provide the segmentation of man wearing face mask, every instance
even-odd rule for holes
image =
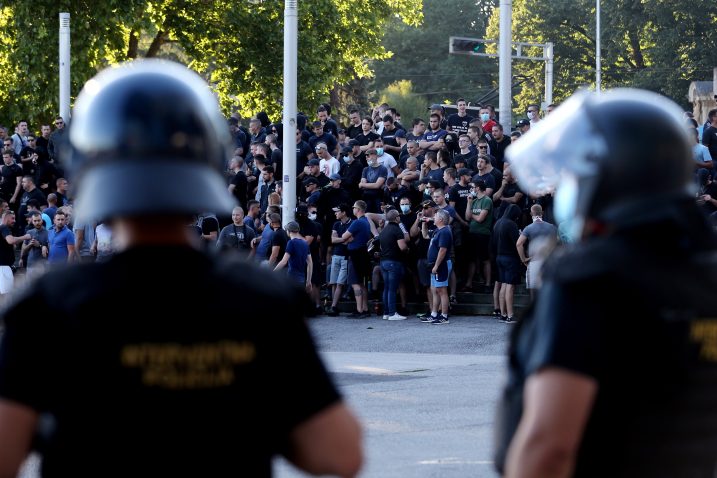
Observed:
[[[362,200],[367,204],[366,212],[377,213],[381,213],[380,204],[383,193],[383,188],[388,176],[388,172],[386,168],[379,163],[377,150],[372,148],[367,151],[368,166],[363,169],[362,176],[359,187],[362,191]]]
[[[540,114],[540,110],[539,106],[535,104],[530,104],[527,109],[527,117],[531,124],[531,127],[541,121]]]
[[[510,165],[529,194],[538,195],[555,190],[554,211],[557,221],[570,220],[573,245],[556,249],[543,267],[542,284],[534,303],[511,336],[509,371],[496,422],[496,465],[505,477],[569,476],[582,477],[712,477],[717,466],[717,357],[714,353],[717,328],[717,304],[711,299],[717,286],[717,261],[714,231],[695,203],[690,187],[693,179],[689,139],[683,125],[681,108],[666,97],[645,90],[615,89],[597,95],[585,92],[574,95],[506,152]]]
[[[342,188],[348,192],[352,201],[360,198],[361,192],[358,186],[361,179],[364,167],[358,159],[360,152],[360,148],[359,143],[355,140],[350,140],[348,147],[342,148],[340,156],[341,165],[339,173],[342,179],[341,184]]]
[[[490,109],[486,106],[480,108],[480,116],[481,126],[484,131],[490,133],[495,125],[497,124],[491,117]]]

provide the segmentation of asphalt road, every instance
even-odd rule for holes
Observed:
[[[492,427],[495,405],[505,374],[505,356],[508,332],[512,326],[487,317],[451,317],[448,325],[422,324],[415,316],[406,321],[388,322],[376,317],[369,319],[332,318],[324,317],[310,320],[311,327],[322,355],[350,405],[358,415],[364,427],[364,446],[366,458],[360,478],[497,477],[492,460]],[[275,460],[275,476],[279,478],[294,478],[307,476],[282,460]]]

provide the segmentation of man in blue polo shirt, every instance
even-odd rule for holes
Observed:
[[[353,206],[353,212],[357,219],[351,222],[347,230],[343,234],[340,241],[331,241],[335,244],[340,242],[347,244],[347,254],[349,258],[348,269],[348,282],[352,285],[356,301],[357,309],[352,316],[359,318],[366,318],[370,317],[368,309],[368,292],[364,282],[371,273],[371,260],[366,246],[371,236],[371,230],[368,220],[365,216],[367,207],[365,201],[357,200]]]
[[[434,324],[449,324],[448,313],[449,306],[448,289],[448,282],[452,268],[451,253],[453,242],[452,232],[449,226],[450,216],[445,210],[441,209],[434,214],[434,221],[436,228],[430,241],[427,257],[427,264],[431,269],[432,312],[430,318],[422,319],[422,321]],[[438,313],[439,304],[441,308],[441,314]]]
[[[69,262],[73,260],[75,253],[75,240],[73,232],[66,226],[66,215],[64,211],[59,210],[55,213],[54,222],[55,226],[48,232],[49,249],[48,262],[52,263]]]

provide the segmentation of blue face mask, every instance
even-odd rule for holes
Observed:
[[[580,239],[582,231],[583,219],[576,216],[578,196],[578,186],[577,181],[573,178],[564,178],[556,191],[554,199],[554,216],[560,226],[561,232],[568,238],[570,242],[574,242]]]
[[[410,210],[410,205],[400,205],[401,211],[405,214],[407,214]]]
[[[384,150],[383,148],[376,148],[377,154],[379,156],[381,156],[383,154]]]
[[[344,162],[346,163],[350,162],[350,157],[348,156],[344,156],[343,159]]]
[[[483,122],[487,122],[490,118],[490,115],[487,113],[485,113],[480,115],[481,119]]]

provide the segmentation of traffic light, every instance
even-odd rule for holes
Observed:
[[[459,39],[454,39],[452,46],[452,53],[485,53],[485,43],[480,41],[475,40]]]

